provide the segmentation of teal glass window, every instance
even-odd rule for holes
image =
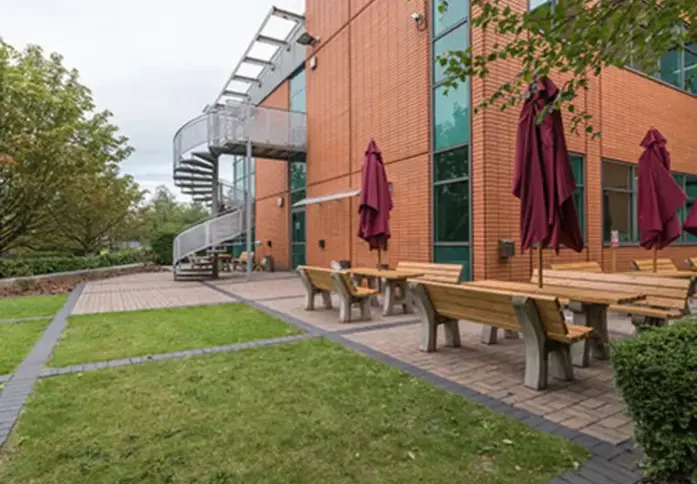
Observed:
[[[610,161],[603,161],[603,224],[604,242],[609,243],[611,239],[611,231],[618,230],[620,242],[638,242],[636,202],[636,170],[634,165]]]
[[[660,66],[659,71],[660,79],[677,87],[682,87],[682,77],[681,73],[682,69],[682,51],[673,51],[665,54],[660,58],[659,65]]]
[[[470,263],[470,247],[466,245],[440,245],[436,244],[433,248],[434,256],[434,262],[440,263],[457,264],[463,265],[463,271],[461,274],[460,281],[471,280]]]
[[[585,204],[585,160],[583,155],[577,154],[570,154],[570,163],[572,168],[576,189],[574,193],[574,203],[580,227],[584,240],[587,240],[586,229]]]
[[[678,216],[682,225],[684,223],[694,204],[695,198],[697,198],[697,175],[685,174],[674,174],[673,176],[676,182],[683,190],[687,196],[687,201],[683,205],[678,212]],[[680,240],[684,242],[697,242],[697,237],[694,236],[686,232],[682,232]]]
[[[693,94],[697,94],[697,44],[691,44],[686,48],[684,62],[684,77],[685,89]]]
[[[306,73],[304,67],[290,78],[289,85],[290,96],[289,105],[290,111],[306,112]]]
[[[292,212],[292,239],[293,243],[306,243],[306,211],[298,211],[296,212]]]
[[[300,189],[304,189],[306,186],[306,162],[292,162],[290,165],[290,190],[292,191]]]
[[[445,68],[438,62],[437,58],[446,52],[453,51],[463,50],[467,48],[469,43],[468,34],[469,36],[468,25],[465,23],[455,29],[434,42],[434,83],[439,83],[445,79]]]
[[[529,10],[532,11],[544,6],[550,5],[550,6],[555,2],[552,0],[530,0],[529,5]]]
[[[439,7],[442,3],[441,0],[432,0],[433,8],[433,34],[435,38],[445,31],[463,21],[469,17],[469,10],[470,6],[468,0],[447,0],[448,5],[447,9],[441,13]]]
[[[469,170],[469,161],[468,163],[469,150],[467,146],[452,150],[438,153],[434,156],[434,182],[438,182],[463,178],[468,176]]]
[[[460,182],[439,184],[434,187],[434,240],[437,242],[469,242],[469,184],[467,180]]]
[[[451,88],[446,91],[445,85],[434,89],[434,147],[436,151],[452,146],[465,144],[469,141],[470,123],[469,100],[469,80],[464,83],[459,83],[455,89]]]

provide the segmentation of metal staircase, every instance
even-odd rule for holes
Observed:
[[[203,113],[185,124],[175,134],[173,142],[174,159],[173,174],[175,185],[195,201],[204,203],[211,208],[211,217],[188,228],[178,234],[173,243],[173,270],[175,279],[186,278],[217,277],[217,270],[212,263],[200,263],[199,256],[211,255],[224,251],[232,239],[246,234],[247,251],[252,251],[250,232],[254,225],[254,203],[248,175],[246,186],[242,191],[219,179],[220,155],[231,155],[245,158],[247,175],[253,158],[279,159],[289,161],[304,161],[306,157],[306,115],[302,113],[257,106],[255,102],[260,101],[304,62],[304,48],[295,42],[304,33],[304,16],[273,7],[251,43],[213,103],[205,107]],[[221,204],[226,207],[221,213]]]
[[[260,158],[281,159],[290,161],[304,160],[306,156],[306,114],[256,106],[248,103],[228,102],[226,105],[207,112],[182,126],[174,138],[174,160],[173,173],[175,185],[196,201],[206,203],[211,209],[211,217],[186,229],[175,238],[173,249],[173,268],[175,279],[217,277],[217,269],[210,263],[194,263],[198,255],[220,251],[218,247],[245,233],[253,226],[254,214],[254,202],[248,194],[250,190],[239,190],[218,178],[220,156],[224,154]],[[226,207],[223,213],[218,212],[222,203]]]

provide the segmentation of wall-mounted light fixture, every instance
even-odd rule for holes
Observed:
[[[282,197],[278,197],[276,203],[279,208],[283,207],[284,205],[284,198]]]
[[[269,240],[267,242],[267,247],[271,248],[272,246],[272,242],[273,241]]]
[[[296,40],[297,43],[304,46],[313,46],[321,40],[317,37],[312,36],[311,34],[306,31],[301,34]]]
[[[423,5],[423,9],[424,13],[414,12],[411,15],[412,20],[415,22],[416,26],[419,31],[425,31],[428,27],[428,20],[427,16],[428,8],[428,0],[424,0]]]
[[[325,249],[326,245],[326,243],[324,239],[320,239],[318,244],[320,249]]]

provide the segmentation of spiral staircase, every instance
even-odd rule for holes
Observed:
[[[303,161],[306,156],[306,119],[304,113],[257,106],[247,102],[229,101],[191,120],[178,130],[174,138],[174,161],[173,172],[175,185],[195,201],[203,203],[210,207],[212,216],[187,228],[176,236],[173,245],[173,269],[175,280],[188,279],[214,278],[218,275],[213,263],[202,261],[199,257],[222,251],[232,240],[249,232],[254,220],[254,202],[246,190],[237,189],[218,177],[221,155],[245,156],[250,162],[252,158],[277,159],[291,161]]]

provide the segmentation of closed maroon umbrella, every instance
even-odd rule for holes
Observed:
[[[681,232],[680,222],[677,213],[687,199],[685,194],[672,176],[670,170],[670,155],[666,148],[666,139],[656,128],[650,128],[640,145],[645,149],[638,162],[638,224],[641,246],[647,249],[654,249],[654,272],[656,272],[656,250],[664,248],[679,237]]]
[[[359,210],[359,227],[358,236],[369,243],[370,250],[378,250],[378,263],[380,265],[381,251],[387,249],[387,241],[391,237],[389,225],[390,212],[393,206],[385,169],[382,160],[381,152],[374,140],[371,140],[366,149],[364,162],[362,168],[362,179]]]
[[[574,191],[576,187],[566,145],[561,115],[558,110],[551,111],[538,123],[537,117],[548,104],[553,103],[559,91],[555,84],[546,76],[535,81],[529,91],[520,115],[517,135],[516,158],[513,193],[520,201],[520,225],[521,253],[539,243],[539,285],[542,286],[542,248],[551,245],[557,254],[562,245],[579,252],[583,249],[583,242],[573,198]]]

